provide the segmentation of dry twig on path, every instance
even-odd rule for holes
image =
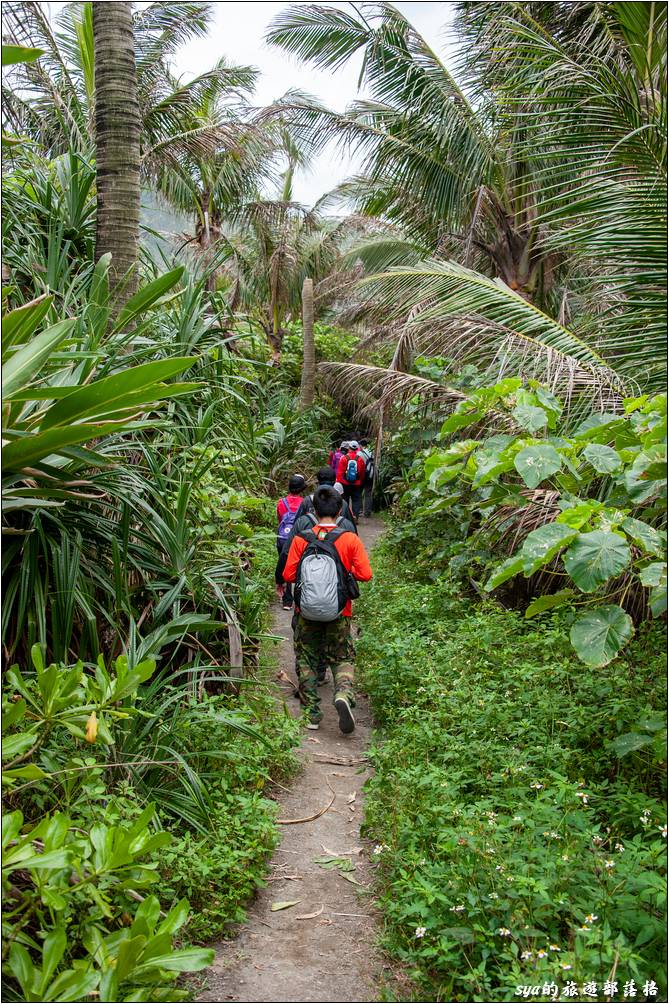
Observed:
[[[340,766],[348,766],[350,767],[369,762],[369,757],[365,756],[349,758],[337,757],[328,757],[324,754],[320,754],[316,752],[311,755],[317,763],[327,763]]]
[[[309,822],[318,818],[330,809],[336,798],[336,794],[326,777],[326,783],[332,793],[332,797],[329,803],[323,808],[314,814],[309,816],[292,819],[280,819],[276,820],[277,824],[284,825],[289,825]]]

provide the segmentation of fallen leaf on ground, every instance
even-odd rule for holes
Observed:
[[[364,884],[358,881],[355,877],[350,874],[345,873],[340,871],[341,877],[354,884],[363,888],[368,888]]]
[[[323,850],[328,855],[335,857],[342,857],[350,855],[360,855],[364,848],[360,846],[353,847],[348,850],[339,853],[332,850],[324,845],[320,844]]]
[[[305,920],[314,919],[322,914],[325,905],[321,905],[317,911],[308,914],[296,915],[296,919],[301,920]]]
[[[340,856],[332,856],[314,859],[315,863],[321,867],[327,869],[337,869],[341,872],[347,872],[355,870],[355,865],[351,862],[349,858]]]
[[[280,670],[276,675],[276,679],[282,681],[290,683],[294,686],[293,682],[288,674],[283,671],[284,670]]]
[[[274,912],[286,909],[294,906],[301,902],[301,900],[297,900],[293,901],[281,901],[275,902],[271,904],[271,911]]]
[[[318,744],[321,744],[321,740],[315,737],[308,737],[307,741]]]
[[[356,799],[356,794],[357,793],[353,792],[347,796],[347,803],[350,804],[354,803]]]

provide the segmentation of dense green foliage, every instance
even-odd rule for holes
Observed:
[[[365,600],[361,661],[379,725],[367,825],[376,842],[387,946],[412,969],[418,999],[508,1000],[518,984],[600,978],[661,979],[665,823],[663,650],[666,607],[666,5],[583,3],[457,4],[458,66],[451,71],[393,4],[295,5],[274,21],[268,40],[319,67],[335,69],[361,53],[365,98],[339,114],[296,92],[260,111],[249,103],[258,71],[221,61],[189,82],[176,79],[170,65],[180,45],[206,34],[215,6],[204,2],[152,3],[132,11],[141,132],[136,182],[194,222],[193,236],[178,244],[149,233],[130,277],[134,296],[111,289],[115,263],[96,246],[95,43],[91,3],[65,4],[52,25],[41,3],[7,3],[3,116],[3,582],[4,994],[8,1000],[179,1000],[186,995],[176,977],[209,965],[211,952],[188,944],[224,934],[258,884],[277,835],[266,785],[293,770],[297,726],[273,693],[265,632],[275,556],[275,501],[295,470],[311,476],[342,429],[378,431],[378,481],[387,502],[398,501],[389,541],[378,551],[377,583]],[[357,149],[361,172],[334,193],[355,215],[331,216],[332,196],[309,209],[292,201],[293,173],[333,139]],[[315,346],[321,381],[316,405],[299,410],[303,280],[314,280]]]
[[[451,514],[467,541],[455,563],[471,577],[482,567],[488,574],[485,590],[494,590],[521,574],[532,582],[528,591],[541,593],[526,609],[527,618],[568,603],[585,608],[574,621],[570,636],[578,657],[591,666],[606,666],[633,634],[633,618],[664,615],[666,606],[666,395],[644,396],[624,401],[624,413],[596,413],[579,422],[578,415],[564,414],[561,400],[535,381],[526,389],[519,379],[508,378],[497,384],[469,391],[443,424],[437,437],[446,444],[419,456],[411,466],[404,504],[413,503],[419,515]],[[476,438],[457,438],[482,426],[488,429]],[[490,564],[496,556],[511,551],[511,556],[496,567]]]
[[[448,570],[432,575],[434,552],[457,556],[457,543],[432,528],[426,516],[414,522],[400,520],[375,554],[376,589],[365,598],[358,660],[379,727],[366,818],[367,834],[377,842],[381,904],[386,919],[385,946],[411,968],[418,1000],[514,1000],[516,985],[603,981],[617,963],[618,981],[658,979],[663,972],[666,837],[664,632],[647,624],[632,644],[605,671],[579,666],[570,650],[568,618],[558,612],[531,629],[521,617],[489,601],[480,604]],[[638,747],[630,736],[647,735],[650,743]]]

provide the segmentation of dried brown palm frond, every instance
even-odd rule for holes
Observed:
[[[562,495],[558,491],[542,489],[523,489],[520,494],[527,499],[527,505],[523,506],[504,505],[497,508],[491,516],[484,521],[481,528],[486,532],[492,531],[499,537],[502,550],[510,555],[514,553],[530,532],[549,522],[553,522],[560,511],[558,503]]]
[[[361,364],[327,362],[318,364],[318,372],[326,389],[339,400],[344,401],[355,410],[355,414],[361,417],[380,410],[391,404],[400,407],[413,397],[419,396],[425,404],[439,404],[448,412],[467,397],[462,392],[425,378],[397,370]]]
[[[509,375],[518,376],[524,380],[535,379],[546,385],[563,400],[568,411],[574,397],[586,392],[591,408],[603,410],[620,410],[623,398],[630,395],[630,381],[624,381],[609,367],[581,362],[568,353],[519,334],[503,323],[496,323],[484,318],[458,318],[438,324],[431,320],[423,320],[419,313],[414,324],[413,343],[417,351],[429,355],[445,355],[448,361],[444,374],[456,372],[462,364],[475,362],[480,370],[489,374],[492,382]]]

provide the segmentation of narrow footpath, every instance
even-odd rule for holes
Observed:
[[[372,724],[366,700],[358,694],[355,731],[350,737],[341,734],[332,702],[332,680],[321,689],[324,720],[318,733],[305,730],[298,754],[304,767],[287,790],[278,790],[280,820],[306,819],[330,806],[315,819],[281,826],[282,839],[270,863],[267,887],[259,892],[235,938],[218,944],[214,966],[207,972],[207,986],[197,1000],[213,1002],[377,1002],[385,963],[376,948],[375,916],[368,890],[372,880],[371,847],[360,836],[364,799],[362,788],[370,773],[366,758]],[[278,681],[294,714],[300,715],[299,703],[292,698],[294,669],[290,615],[276,603],[273,610],[273,631],[284,638],[279,647]],[[384,527],[378,519],[360,519],[361,537],[369,551]],[[272,905],[298,900],[296,905],[273,911]]]

